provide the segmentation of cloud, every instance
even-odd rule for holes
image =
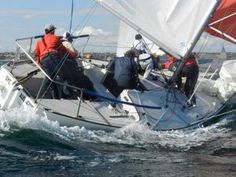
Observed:
[[[27,19],[31,19],[35,16],[31,14],[26,14],[28,15],[23,15],[23,18]]]
[[[85,49],[88,51],[103,52],[114,52],[116,51],[117,43],[117,34],[113,34],[112,32],[106,31],[102,29],[93,27],[91,26],[87,26],[81,30],[78,30],[74,32],[74,36],[75,35],[89,34],[90,36],[88,42],[87,39],[81,39],[77,41],[75,41],[75,46],[79,48],[80,49],[86,47]]]
[[[87,26],[85,27],[81,30],[76,31],[75,34],[87,34],[95,36],[109,36],[113,34],[111,32],[107,32],[102,29],[98,28],[95,28],[91,26]]]

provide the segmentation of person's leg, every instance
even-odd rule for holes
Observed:
[[[46,73],[51,79],[55,79],[57,72],[58,61],[57,60],[53,60],[49,57],[51,56],[49,55],[47,56],[43,59],[41,65],[42,63],[42,67]],[[48,79],[46,79],[45,84],[46,89],[48,89],[48,87],[49,87],[51,94],[52,98],[54,99],[58,99],[60,98],[58,89],[56,84],[52,82]]]
[[[176,82],[177,88],[180,90],[182,90],[182,77],[180,73],[180,76],[177,77]]]
[[[185,71],[186,77],[186,81],[184,89],[185,93],[188,98],[190,98],[194,91],[194,89],[198,79],[199,69],[197,65],[190,65],[188,68],[187,66]],[[195,97],[194,96],[192,101],[194,101]]]
[[[59,75],[63,81],[64,83],[62,91],[63,89],[63,96],[66,98],[72,97],[73,93],[73,89],[67,85],[71,85],[75,86],[74,81],[74,80],[76,76],[74,75],[73,68],[73,63],[69,62],[72,60],[69,58],[68,57],[62,65],[60,70]]]
[[[69,82],[69,84],[73,85],[79,88],[83,88],[93,92],[96,92],[93,86],[93,84],[90,80],[84,73],[82,68],[78,66],[77,62],[73,59],[68,59],[65,64],[64,70],[65,69],[66,69],[67,75],[66,77]],[[88,94],[84,93],[83,96],[84,99],[96,99],[96,97],[92,96],[91,96]]]

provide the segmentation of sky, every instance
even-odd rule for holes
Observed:
[[[15,39],[24,37],[28,37],[43,34],[44,32],[44,26],[47,24],[53,24],[57,27],[56,34],[60,35],[69,30],[70,22],[71,4],[71,0],[1,0],[0,7],[0,52],[15,51],[16,46],[15,43]],[[98,5],[92,0],[74,0],[74,11],[72,29],[73,34],[92,34],[90,39],[79,39],[74,43],[81,51],[91,50],[106,52],[115,51],[117,37],[119,26],[119,20],[111,14]],[[236,46],[226,42],[214,38],[210,38],[207,43],[206,51],[213,52],[221,50],[222,46],[225,46],[226,51],[236,51]],[[205,40],[203,40],[209,36],[204,35],[199,41],[196,47],[197,51],[201,47]],[[88,46],[84,49],[85,43]]]
[[[44,26],[47,24],[53,24],[57,27],[56,34],[61,35],[66,31],[69,31],[71,11],[71,0],[1,0],[0,7],[0,52],[11,51],[15,51],[15,39],[24,37],[28,37],[43,34],[44,32]],[[100,43],[105,40],[107,45],[111,45],[114,46],[119,25],[118,19],[99,6],[92,0],[74,0],[74,10],[72,28],[72,32],[75,34],[79,34],[83,28],[83,34],[86,33],[92,34],[93,41],[92,46],[99,48]],[[87,42],[87,39],[78,39],[81,41],[75,42],[82,45],[84,41]],[[92,11],[92,13],[88,12]]]

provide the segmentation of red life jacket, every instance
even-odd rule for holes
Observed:
[[[169,69],[171,65],[177,61],[177,59],[171,56],[167,55],[167,60],[166,62],[162,64],[162,68],[165,69]],[[189,56],[189,57],[185,59],[184,67],[185,66],[193,65],[197,64],[195,57],[192,55]]]
[[[47,54],[50,52],[58,52],[59,57],[61,57],[61,58],[68,53],[69,53],[69,57],[75,58],[77,55],[76,53],[68,50],[63,46],[61,41],[59,37],[53,34],[49,33],[50,34],[46,34],[42,39],[37,42],[36,47],[34,52],[37,57],[37,63],[41,63],[42,58]]]
[[[177,61],[177,59],[169,55],[167,55],[167,61],[166,62],[162,64],[162,68],[165,69],[169,69],[171,65]]]

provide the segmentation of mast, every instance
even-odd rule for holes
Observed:
[[[70,21],[69,31],[71,34],[73,20],[73,14],[74,8],[74,4],[73,0],[71,2],[71,8]]]
[[[215,6],[212,10],[208,17],[205,21],[204,25],[202,26],[201,33],[200,32],[198,36],[195,40],[195,44],[193,45],[192,46],[186,54],[184,58],[183,58],[181,63],[174,73],[170,80],[170,84],[171,84],[175,83],[182,70],[184,66],[186,57],[190,54],[195,46],[196,43],[202,33],[204,29],[208,24],[208,21],[213,13],[215,12],[217,8],[220,4],[221,1],[218,1],[215,5]]]

